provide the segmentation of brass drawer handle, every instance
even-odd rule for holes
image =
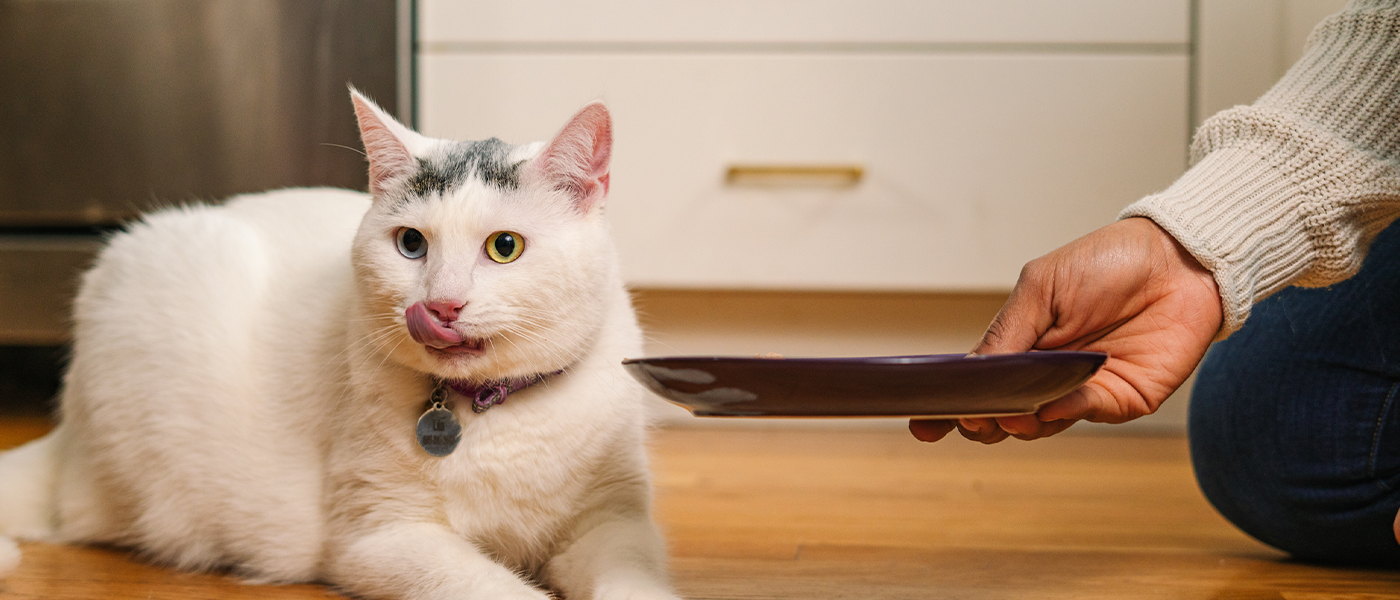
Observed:
[[[859,184],[864,175],[864,168],[859,165],[732,165],[727,168],[725,183],[735,186],[784,187],[851,187]]]

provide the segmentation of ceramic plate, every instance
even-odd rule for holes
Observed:
[[[847,358],[764,358],[683,356],[623,360],[624,367],[650,390],[702,417],[947,417],[1002,416],[1033,413],[1045,403],[1067,394],[1086,382],[1106,362],[1107,354],[1091,352],[1033,352],[992,356],[936,355]]]

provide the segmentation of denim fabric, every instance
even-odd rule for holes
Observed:
[[[1189,415],[1192,458],[1202,492],[1227,519],[1254,537],[1304,560],[1400,568],[1400,548],[1391,529],[1400,505],[1400,222],[1395,222],[1377,237],[1359,275],[1326,289],[1287,288],[1257,305],[1242,330],[1212,347],[1198,373]]]

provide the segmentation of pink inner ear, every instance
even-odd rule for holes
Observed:
[[[403,142],[390,128],[385,121],[387,117],[367,100],[358,94],[353,94],[352,98],[359,127],[369,164],[370,191],[377,194],[381,191],[385,182],[407,172],[415,166],[415,161]]]
[[[612,141],[611,121],[609,112],[603,104],[595,102],[580,110],[542,152],[536,162],[542,175],[572,195],[581,212],[587,212],[600,205],[608,192],[610,176],[609,169]]]

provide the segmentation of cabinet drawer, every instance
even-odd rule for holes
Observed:
[[[1186,44],[1189,38],[1189,0],[861,0],[693,0],[658,2],[647,0],[597,0],[582,2],[559,0],[468,1],[460,0],[421,0],[419,12],[419,39],[427,44],[474,43],[645,43],[649,42],[760,43],[1130,43]]]
[[[964,54],[796,55],[515,55],[429,54],[420,58],[420,124],[428,135],[474,139],[495,135],[514,142],[547,139],[583,102],[602,97],[614,112],[616,132],[610,211],[629,284],[645,287],[974,291],[1009,289],[1024,262],[1110,221],[1128,202],[1168,185],[1184,168],[1187,130],[1187,57],[1166,55],[968,55]],[[864,169],[860,183],[846,187],[736,186],[725,181],[733,165],[853,165]]]

